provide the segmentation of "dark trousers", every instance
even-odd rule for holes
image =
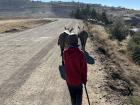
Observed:
[[[82,85],[74,87],[75,86],[69,86],[68,84],[69,93],[70,91],[71,101],[72,105],[82,105],[82,100],[83,90],[83,86]]]

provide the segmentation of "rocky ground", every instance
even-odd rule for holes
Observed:
[[[65,81],[61,78],[60,71],[62,67],[61,64],[60,50],[57,44],[58,35],[63,31],[65,26],[74,27],[74,32],[78,32],[77,28],[79,25],[82,26],[84,25],[81,20],[69,19],[58,19],[58,21],[53,22],[40,26],[30,29],[18,32],[11,33],[4,33],[0,34],[0,105],[70,105],[70,99],[67,87]],[[139,70],[139,66],[133,64],[118,53],[116,52],[118,48],[116,44],[109,41],[106,35],[107,35],[103,26],[97,25],[88,25],[89,38],[86,47],[86,56],[88,63],[88,77],[87,88],[89,95],[91,105],[139,105]],[[84,90],[83,99],[83,105],[88,105],[87,97]]]
[[[92,98],[91,98],[93,105],[131,105],[129,104],[135,105],[139,105],[139,98],[140,100],[139,93],[139,82],[134,81],[132,78],[138,78],[136,79],[134,80],[140,80],[138,75],[135,75],[140,72],[139,66],[138,66],[134,64],[123,55],[122,55],[117,51],[118,49],[116,42],[113,42],[108,39],[108,36],[103,26],[97,25],[88,25],[88,30],[90,34],[90,38],[87,47],[87,49],[92,57],[95,58],[95,63],[93,66],[89,66],[89,72],[90,76],[89,77],[89,81],[88,85],[90,89],[90,92],[89,92]]]

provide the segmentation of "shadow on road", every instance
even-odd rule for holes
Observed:
[[[59,69],[60,75],[63,80],[65,80],[65,70],[63,65],[59,65]]]
[[[91,57],[88,52],[85,52],[85,56],[88,64],[95,64],[95,62],[94,58]]]

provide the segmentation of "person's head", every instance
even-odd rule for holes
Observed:
[[[71,35],[69,35],[68,38],[68,44],[71,46],[78,46],[78,36],[75,34]]]

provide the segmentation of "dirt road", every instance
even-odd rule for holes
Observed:
[[[77,27],[78,25],[82,26],[83,25],[82,21],[78,20],[68,19],[58,19],[58,20],[45,25],[39,26],[35,28],[16,33],[10,33],[0,34],[0,105],[71,105],[70,100],[69,93],[67,87],[66,82],[61,78],[59,70],[61,66],[60,50],[57,44],[57,40],[59,35],[64,29],[65,26],[73,26],[75,30],[74,31],[76,34],[78,30]],[[106,84],[108,80],[105,78],[109,75],[104,71],[108,70],[108,69],[101,60],[101,55],[97,52],[98,46],[101,42],[96,42],[96,39],[92,39],[91,34],[86,46],[88,66],[88,78],[87,87],[91,104],[92,105],[123,105],[120,95],[116,94],[111,94],[115,92],[111,90]],[[88,105],[86,96],[84,90],[83,99],[83,105]],[[110,65],[110,64],[107,60],[107,64]],[[95,62],[92,61],[94,57]]]
[[[82,22],[81,21],[69,19],[62,19],[57,21],[41,26],[21,32],[17,33],[14,33],[0,34],[0,105],[70,105],[69,93],[68,93],[66,84],[64,80],[60,77],[59,69],[59,65],[61,65],[60,50],[58,46],[57,45],[57,38],[60,32],[64,31],[64,26],[72,26],[77,27],[77,25]]]

